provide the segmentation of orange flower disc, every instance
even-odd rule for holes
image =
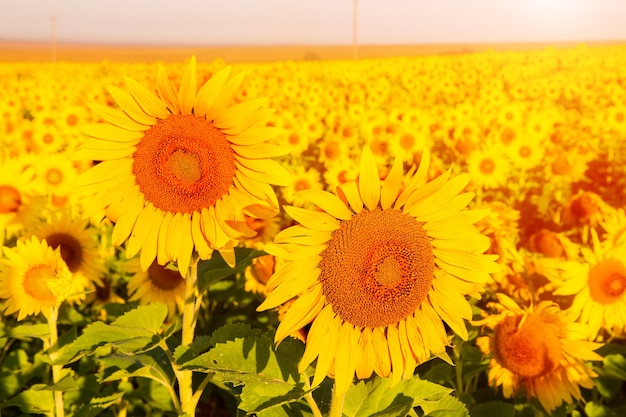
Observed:
[[[558,366],[562,355],[560,341],[553,325],[549,325],[539,316],[528,315],[520,328],[519,326],[522,315],[507,317],[496,327],[494,341],[494,353],[501,364],[511,372],[520,376],[531,378],[539,377],[547,374]]]
[[[54,270],[48,265],[41,264],[30,267],[24,274],[23,284],[25,292],[27,293],[35,299],[41,301],[50,301],[55,299],[54,294],[49,289],[47,285],[47,280],[55,276],[56,274]]]
[[[160,120],[146,132],[133,155],[133,171],[138,185],[146,200],[163,211],[175,213],[185,213],[200,212],[203,208],[214,206],[217,200],[227,193],[235,175],[234,154],[229,142],[224,134],[205,119],[190,115],[171,115],[166,119]]]
[[[365,210],[355,215],[349,220],[342,223],[329,240],[319,265],[321,272],[319,279],[322,284],[323,293],[335,312],[344,320],[356,326],[370,328],[395,324],[415,312],[426,298],[432,284],[434,269],[434,257],[429,239],[421,225],[414,218],[399,211],[390,209],[384,210],[377,209],[373,211]]]
[[[626,267],[623,263],[616,259],[607,259],[600,262],[591,268],[588,275],[588,283],[591,297],[596,301],[603,304],[610,304],[616,302],[623,296],[626,291]]]
[[[21,195],[17,189],[9,185],[0,185],[0,214],[14,213],[18,211],[21,204]]]

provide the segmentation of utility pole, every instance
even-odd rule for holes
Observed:
[[[356,60],[358,59],[358,18],[357,14],[358,4],[358,0],[353,0],[353,59]]]

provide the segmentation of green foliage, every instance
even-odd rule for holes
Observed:
[[[209,288],[213,284],[221,280],[243,272],[250,266],[255,258],[266,255],[263,251],[245,247],[235,247],[235,253],[236,265],[232,269],[224,260],[218,251],[214,251],[212,257],[208,260],[201,260],[198,265],[198,287],[201,293]]]
[[[239,408],[249,413],[257,413],[282,406],[298,400],[306,393],[298,371],[298,362],[304,350],[303,343],[289,337],[276,348],[270,335],[261,333],[244,325],[233,325],[221,328],[212,335],[211,340],[216,344],[209,351],[185,363],[182,368],[211,374],[214,381],[230,385],[232,392],[240,398]]]
[[[118,351],[128,354],[139,353],[155,348],[160,341],[159,331],[167,315],[167,306],[160,304],[150,304],[152,305],[141,306],[128,312],[110,324],[98,321],[88,325],[76,340],[60,349],[58,357],[54,364],[67,364],[79,359],[82,355],[94,353],[98,348],[107,347],[113,347]]]

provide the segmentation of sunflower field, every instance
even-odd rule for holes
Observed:
[[[1,63],[0,68],[0,410],[1,416],[220,416],[299,417],[440,416],[450,417],[625,416],[626,410],[626,48],[580,46],[572,48],[334,61],[287,61],[264,63],[199,62],[194,55],[179,63],[113,63],[109,62]]]

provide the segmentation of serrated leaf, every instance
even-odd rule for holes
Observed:
[[[39,324],[25,324],[19,325],[7,331],[0,334],[0,338],[38,338],[44,340],[48,339],[49,332],[48,325],[41,323]]]
[[[56,364],[67,364],[76,360],[86,354],[92,354],[100,347],[108,345],[114,346],[123,353],[140,353],[152,349],[158,345],[159,339],[159,330],[167,315],[167,307],[161,304],[149,304],[151,305],[140,306],[126,313],[111,324],[106,324],[102,322],[95,322],[87,326],[79,337],[73,342],[59,349]]]
[[[413,407],[424,404],[436,403],[450,394],[451,389],[419,378],[417,375],[409,379],[400,382],[392,386],[390,378],[377,378],[365,383],[361,382],[350,387],[346,395],[343,413],[349,417],[390,416],[404,416]]]
[[[22,412],[33,414],[47,414],[53,410],[54,404],[53,394],[52,391],[46,390],[35,390],[29,389],[20,393],[3,404],[3,407],[15,406],[19,407]]]
[[[165,385],[172,385],[175,379],[175,375],[168,358],[165,352],[160,348],[149,351],[143,354],[123,355],[112,355],[100,359],[100,363],[105,367],[101,377],[101,382],[108,382],[124,378],[137,377],[142,377],[154,380]]]
[[[112,326],[132,328],[143,329],[155,334],[157,333],[167,317],[168,311],[166,304],[156,303],[151,303],[153,304],[143,305],[138,307],[126,313],[117,319],[111,324]]]
[[[266,255],[266,252],[251,248],[243,247],[234,247],[236,263],[234,268],[231,268],[222,257],[219,251],[214,251],[211,258],[207,260],[201,260],[198,264],[198,287],[201,292],[207,289],[213,284],[223,279],[245,271],[252,263],[255,258]]]
[[[437,401],[427,401],[419,405],[424,412],[424,417],[428,416],[431,417],[469,417],[469,412],[464,404],[456,398],[451,395],[447,395]]]
[[[64,368],[61,372],[59,381],[51,385],[39,384],[33,385],[32,388],[34,390],[39,390],[62,391],[75,391],[80,389],[80,388],[74,377],[74,374],[72,370]]]
[[[250,413],[277,407],[299,400],[305,393],[298,371],[298,363],[304,351],[304,344],[294,339],[286,339],[275,349],[272,338],[263,333],[255,337],[237,338],[223,343],[219,343],[213,348],[193,360],[186,363],[182,368],[209,373],[214,373],[213,378],[218,381],[238,386],[242,385],[239,408]]]
[[[115,405],[124,394],[120,392],[121,393],[116,393],[109,396],[91,398],[88,404],[83,405],[76,410],[72,415],[72,417],[94,417],[110,406]]]
[[[513,404],[503,402],[499,401],[493,401],[474,406],[471,410],[471,416],[474,417],[515,417],[515,408]]]
[[[253,338],[261,335],[261,331],[258,329],[253,329],[248,323],[234,323],[225,325],[219,328],[212,333],[209,340],[210,346],[214,346],[220,343],[224,343],[228,341],[233,341],[238,338]]]

